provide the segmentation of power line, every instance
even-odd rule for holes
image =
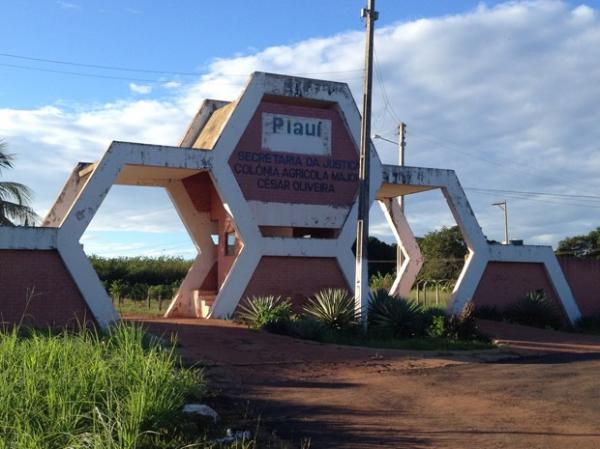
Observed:
[[[465,190],[482,191],[488,192],[509,193],[519,194],[534,195],[556,197],[564,198],[583,199],[589,200],[600,201],[600,196],[590,195],[567,194],[563,194],[551,192],[544,192],[522,191],[515,190],[497,189],[491,189],[472,187],[465,187]]]
[[[416,127],[417,131],[417,135],[414,137],[429,141],[436,144],[439,147],[448,149],[491,164],[501,167],[506,170],[508,165],[514,171],[518,171],[528,175],[537,174],[538,177],[555,181],[554,177],[551,178],[550,175],[545,175],[542,173],[536,173],[539,167],[521,163],[516,163],[512,161],[506,160],[499,162],[495,160],[480,156],[479,154],[460,149],[458,144],[437,138]],[[561,180],[563,184],[578,188],[580,187],[580,183],[575,184]],[[416,128],[411,124],[411,130]]]
[[[78,67],[90,68],[104,70],[139,73],[172,75],[197,77],[207,74],[200,72],[193,72],[179,71],[167,69],[153,69],[117,66],[98,64],[82,63],[64,60],[43,58],[6,53],[0,53],[0,56],[10,58],[38,62]],[[319,75],[362,72],[362,69],[349,69],[347,70],[337,70],[314,72],[297,73],[298,76],[311,75]],[[46,69],[9,64],[0,64],[7,67],[21,68],[25,69],[45,71],[54,71],[50,69]],[[62,73],[87,76],[106,77],[112,77],[108,75],[88,74],[83,74],[79,72],[65,72],[56,70],[55,73]],[[249,73],[219,73],[219,76],[247,77]],[[152,82],[157,80],[114,77],[114,79],[120,79],[144,81]]]
[[[545,196],[566,199],[577,199],[589,201],[600,201],[600,196],[588,195],[564,194],[549,192],[541,192],[523,191],[500,189],[489,189],[473,187],[466,187],[463,189],[473,191],[476,193],[493,193],[512,194],[516,194],[538,196]],[[398,142],[387,138],[379,134],[375,134],[373,138],[382,140],[393,144],[398,145]]]
[[[378,60],[376,52],[374,50],[375,69],[378,81],[381,88],[382,95],[386,111],[389,111],[391,117],[394,122],[399,123],[402,121],[398,117],[389,98],[385,85]]]
[[[131,77],[126,77],[110,75],[105,75],[88,73],[68,71],[50,69],[46,68],[33,67],[27,66],[23,66],[14,64],[10,64],[0,63],[0,67],[5,67],[21,69],[42,72],[71,75],[75,76],[95,78],[116,80],[133,81],[137,81],[156,84],[161,82],[160,80],[152,79],[141,78]]]
[[[503,195],[509,199],[518,200],[534,201],[547,203],[558,204],[565,206],[577,207],[594,208],[600,208],[600,203],[586,203],[576,202],[572,200],[566,201],[565,199],[553,198],[540,198],[533,196],[522,195],[512,194],[508,194],[504,193]],[[497,197],[498,193],[489,192],[483,191],[476,191],[471,191],[476,194],[480,194]]]
[[[40,58],[6,53],[0,53],[0,56],[16,59],[57,64],[62,65],[92,68],[107,70],[131,72],[163,74],[171,74],[185,76],[198,76],[202,73],[192,72],[185,72],[169,70],[156,70],[141,68],[136,68],[117,66],[81,63],[76,62],[53,59]]]

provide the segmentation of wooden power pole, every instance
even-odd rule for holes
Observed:
[[[364,77],[360,149],[359,162],[359,186],[356,252],[355,291],[356,308],[359,313],[363,326],[367,326],[367,319],[369,296],[368,273],[368,254],[367,247],[368,243],[370,198],[369,191],[370,156],[371,112],[374,23],[379,14],[375,11],[375,0],[368,0],[367,8],[362,9],[361,14],[366,20],[365,70]]]

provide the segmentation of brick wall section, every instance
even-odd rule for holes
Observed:
[[[219,242],[217,252],[218,264],[214,266],[204,283],[211,282],[216,272],[216,284],[214,290],[218,290],[222,285],[243,245],[239,236],[236,232],[236,248],[234,254],[230,255],[226,254],[226,234],[230,232],[235,232],[234,221],[228,214],[225,209],[222,201],[208,173],[204,172],[183,179],[183,184],[196,210],[200,212],[209,212],[212,220],[218,222],[218,228]],[[213,289],[203,285],[203,289]]]
[[[241,304],[245,298],[253,295],[257,296],[270,294],[279,295],[291,298],[295,308],[299,309],[307,297],[325,288],[342,288],[349,291],[349,287],[341,271],[335,258],[305,257],[284,257],[266,256],[261,259],[255,272],[242,297]]]
[[[0,321],[11,324],[17,324],[25,314],[24,323],[40,327],[77,327],[78,323],[93,322],[93,317],[58,253],[54,250],[0,250]],[[35,292],[26,309],[27,297],[27,291],[35,287]]]
[[[183,179],[182,183],[192,202],[197,211],[202,212],[209,212],[211,209],[211,195],[214,189],[212,181],[208,173],[206,171]]]
[[[315,192],[290,190],[264,189],[257,188],[257,177],[243,174],[236,174],[235,166],[241,151],[248,151],[260,153],[272,153],[262,148],[262,114],[266,112],[293,116],[328,119],[332,121],[332,133],[331,137],[332,151],[331,156],[311,156],[296,154],[302,161],[302,167],[311,167],[307,163],[308,158],[317,159],[321,167],[331,160],[343,160],[358,163],[358,150],[338,110],[332,106],[324,107],[323,103],[306,105],[290,104],[290,99],[282,103],[263,100],[255,112],[229,160],[229,164],[246,199],[273,202],[334,205],[335,206],[349,206],[353,204],[358,187],[358,182],[345,182],[327,181],[335,185],[335,192]],[[276,167],[281,171],[289,166],[273,163],[265,165]],[[319,172],[330,171],[325,169],[311,166]],[[289,153],[278,153],[284,155]]]
[[[475,305],[488,306],[495,306],[501,310],[512,303],[529,293],[542,288],[548,297],[556,303],[565,314],[562,306],[550,281],[543,264],[539,263],[493,262],[489,262],[474,295],[473,301]]]
[[[587,315],[600,313],[600,260],[581,259],[566,257],[558,257],[559,262],[582,314]]]

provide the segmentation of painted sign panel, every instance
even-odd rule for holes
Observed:
[[[338,110],[334,107],[312,106],[305,103],[300,105],[263,100],[254,114],[229,160],[229,164],[246,199],[252,201],[305,204],[314,204],[349,207],[353,204],[358,186],[358,153],[356,144],[350,135]]]
[[[315,155],[331,155],[331,120],[288,115],[284,114],[262,113],[262,148],[268,150],[273,151]]]

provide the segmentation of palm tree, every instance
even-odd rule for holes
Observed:
[[[29,205],[32,195],[31,190],[26,186],[17,182],[0,181],[0,226],[7,226],[24,225],[28,226],[33,225],[38,221],[39,217]],[[3,169],[12,168],[14,159],[13,155],[6,153],[6,143],[0,139],[0,175]]]

